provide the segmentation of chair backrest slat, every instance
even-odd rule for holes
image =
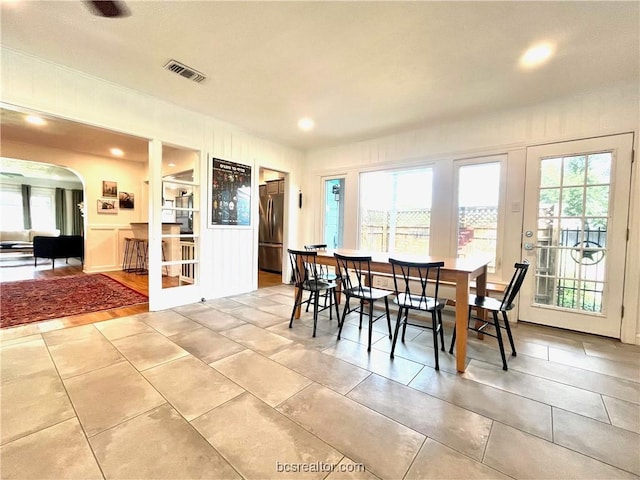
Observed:
[[[336,259],[338,276],[342,283],[344,290],[352,290],[356,292],[361,296],[367,288],[371,286],[371,270],[370,268],[371,256],[347,256],[334,253]]]
[[[294,279],[295,286],[302,286],[305,281],[318,278],[318,272],[316,260],[317,252],[315,251],[297,250],[289,249],[287,250],[289,257]]]
[[[392,266],[395,295],[408,300],[417,307],[421,305],[427,305],[427,298],[438,298],[440,279],[440,271],[444,266],[444,262],[411,262],[390,258],[389,262]],[[428,285],[433,285],[434,296],[429,295],[428,290]]]
[[[508,309],[514,302],[524,281],[529,266],[529,262],[525,260],[523,263],[515,263],[514,268],[515,268],[514,273],[506,290],[501,304],[501,309]]]

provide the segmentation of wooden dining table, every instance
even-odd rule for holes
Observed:
[[[374,277],[376,273],[391,275],[393,271],[389,260],[390,256],[398,260],[417,262],[444,262],[444,266],[441,270],[440,277],[441,282],[447,282],[455,285],[455,308],[456,338],[456,366],[458,372],[464,372],[466,364],[467,330],[468,314],[468,304],[471,282],[475,280],[475,286],[476,294],[481,296],[486,294],[487,268],[490,258],[454,258],[405,254],[392,254],[350,249],[329,250],[317,251],[317,264],[336,266],[335,253],[351,256],[371,256],[371,272]],[[342,287],[338,281],[338,296]]]

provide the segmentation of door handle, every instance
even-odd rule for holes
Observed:
[[[526,242],[528,243],[524,243],[524,250],[532,251],[533,250],[537,247],[536,246],[534,243]]]

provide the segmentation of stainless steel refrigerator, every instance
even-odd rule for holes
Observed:
[[[282,273],[283,245],[284,192],[284,179],[278,180],[269,181],[264,184],[259,186],[260,200],[259,247],[259,254],[258,263],[259,269],[272,272]]]

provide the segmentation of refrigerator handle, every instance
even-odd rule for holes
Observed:
[[[268,199],[267,206],[267,210],[268,228],[270,239],[273,235],[273,225],[272,212],[271,214],[272,208],[272,199],[270,196]]]

